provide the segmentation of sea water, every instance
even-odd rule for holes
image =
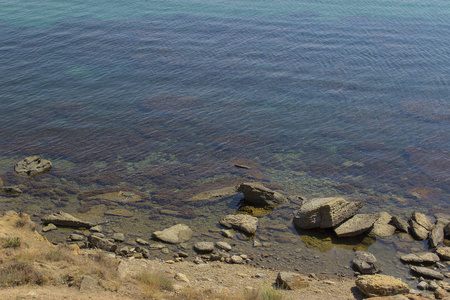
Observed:
[[[215,202],[197,203],[185,200],[202,191],[238,184],[243,181],[257,181],[288,194],[310,198],[337,195],[364,202],[363,212],[387,211],[407,218],[415,210],[431,215],[436,212],[449,212],[450,176],[450,2],[442,0],[262,1],[90,1],[4,1],[0,2],[0,169],[4,184],[19,185],[25,192],[20,198],[0,198],[3,209],[14,209],[38,216],[60,210],[86,217],[111,220],[111,230],[126,231],[128,235],[150,238],[152,232],[179,223],[189,224],[195,231],[194,240],[220,239],[218,220],[228,213],[235,213],[240,204],[240,195]],[[427,247],[400,234],[389,239],[337,241],[331,233],[298,233],[292,225],[293,212],[301,204],[294,202],[260,217],[259,231],[255,237],[263,242],[263,248],[255,248],[244,237],[236,242],[236,248],[256,256],[269,254],[275,256],[260,263],[269,266],[307,271],[320,267],[334,273],[346,270],[356,248],[379,253],[388,271],[397,253]],[[18,178],[12,170],[15,162],[28,155],[39,155],[54,162],[52,172],[33,178]],[[127,189],[141,194],[144,200],[135,205],[92,200],[91,195]],[[238,168],[234,165],[246,165],[249,169]]]

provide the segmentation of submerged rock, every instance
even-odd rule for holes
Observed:
[[[27,157],[21,161],[17,162],[15,166],[14,165],[15,172],[16,172],[23,175],[34,176],[49,171],[52,167],[52,163],[48,160],[42,159],[38,156],[29,156],[31,157]]]
[[[45,226],[46,224],[52,223],[57,226],[76,228],[90,228],[98,224],[94,222],[85,221],[77,218],[67,213],[61,212],[57,212],[59,213],[53,213],[53,214],[42,217],[41,220]]]
[[[176,225],[171,227],[163,230],[161,231],[157,231],[153,232],[153,237],[154,237],[165,242],[170,243],[176,244],[185,242],[191,238],[193,233],[193,231],[186,225],[182,224],[178,224]]]
[[[356,251],[356,257],[353,261],[353,266],[362,274],[375,274],[381,272],[381,269],[374,255],[368,252]]]
[[[422,263],[429,264],[433,264],[438,261],[440,260],[438,255],[435,254],[430,252],[424,252],[420,253],[415,253],[404,255],[400,257],[400,260],[406,263],[413,263],[418,264]]]
[[[213,190],[205,191],[195,195],[194,196],[190,198],[185,200],[187,202],[213,202],[218,201],[223,198],[231,196],[237,193],[235,187],[224,187],[226,188],[222,188]]]
[[[87,198],[87,200],[104,200],[121,203],[128,204],[138,202],[142,200],[142,198],[140,195],[133,192],[127,191],[119,191],[117,192],[112,192],[104,193],[92,196]]]
[[[359,235],[369,230],[377,219],[377,214],[359,214],[354,216],[348,220],[342,223],[334,229],[335,232],[338,237],[350,237]]]
[[[315,198],[305,202],[297,212],[294,218],[294,223],[298,228],[302,229],[325,228],[330,228],[338,225],[355,214],[363,205],[361,202],[351,202],[339,197],[332,197],[328,198]]]
[[[355,282],[358,289],[364,294],[370,297],[387,296],[409,293],[409,286],[405,283],[398,279],[391,276],[377,274],[375,275],[365,275],[359,276]]]
[[[239,215],[228,215],[221,220],[220,219],[220,224],[225,227],[239,230],[249,234],[253,234],[256,232],[258,223],[258,219],[255,217],[249,215],[245,215],[241,214]]]
[[[21,195],[22,193],[22,192],[18,187],[12,186],[0,186],[0,195],[2,195],[12,197],[17,197]]]
[[[262,185],[261,183],[254,182],[252,183],[243,183],[238,186],[237,191],[244,194],[244,199],[248,202],[256,206],[273,206],[289,202],[288,199],[279,193],[268,188]]]

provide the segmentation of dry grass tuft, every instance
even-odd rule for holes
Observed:
[[[13,248],[15,249],[20,247],[22,243],[21,238],[19,237],[13,237],[9,238],[0,238],[0,244],[2,248]]]
[[[155,273],[148,272],[147,270],[136,275],[135,279],[141,284],[144,294],[149,298],[159,298],[161,291],[174,291],[173,285],[171,281],[165,277]]]
[[[28,284],[36,284],[41,285],[45,283],[46,279],[42,273],[36,270],[32,264],[28,262],[18,262],[14,261],[3,265],[0,269],[0,286],[6,287],[7,286],[14,286]]]
[[[268,285],[263,285],[265,286],[262,286],[256,290],[248,291],[245,294],[244,299],[247,300],[280,300],[284,299],[280,292]]]

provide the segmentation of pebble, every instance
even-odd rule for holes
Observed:
[[[182,273],[176,273],[174,277],[176,280],[181,281],[188,283],[190,283],[190,282],[186,275]]]
[[[166,261],[165,262],[165,263],[172,264],[176,263],[175,262],[174,260],[168,260]]]
[[[150,243],[145,240],[140,238],[136,238],[136,242],[139,244],[144,245],[150,245],[148,244]]]
[[[222,249],[226,251],[231,251],[232,249],[231,245],[228,244],[228,243],[220,241],[221,242],[216,242],[216,245],[217,247]]]
[[[170,252],[168,248],[163,248],[162,247],[161,252],[165,254],[169,254],[169,252]]]
[[[79,234],[72,234],[68,237],[73,241],[82,241],[84,238],[84,236]]]
[[[222,230],[221,232],[222,236],[226,237],[227,238],[234,238],[234,232],[231,230]]]
[[[185,258],[189,256],[188,253],[180,251],[181,252],[178,252],[179,257]]]
[[[123,242],[125,241],[125,237],[123,233],[114,233],[113,238],[114,241],[119,242]]]
[[[101,232],[103,229],[101,225],[97,225],[90,228],[90,230],[94,232]]]
[[[42,228],[43,233],[44,232],[47,232],[52,230],[56,230],[57,228],[54,224],[50,223],[48,225]]]
[[[235,255],[231,256],[231,262],[234,264],[243,264],[244,262],[243,258],[240,256]]]

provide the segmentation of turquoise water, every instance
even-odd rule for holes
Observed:
[[[18,201],[2,197],[3,207],[41,214],[61,209],[97,218],[107,218],[131,234],[146,237],[163,225],[169,226],[176,222],[188,223],[200,232],[216,226],[218,216],[236,211],[239,199],[235,198],[205,206],[183,202],[194,193],[235,184],[247,180],[257,180],[290,194],[301,194],[307,197],[341,195],[352,200],[364,200],[364,211],[385,210],[407,216],[415,209],[430,214],[438,211],[449,212],[450,126],[450,3],[446,1],[137,1],[130,3],[119,1],[89,2],[41,1],[38,5],[27,1],[0,1],[0,169],[4,183],[21,185],[25,192]],[[297,250],[308,248],[291,225],[292,212],[297,206],[293,204],[263,218],[261,233],[273,244],[266,251],[287,251],[294,258]],[[13,175],[12,167],[17,160],[34,153],[49,159],[54,163],[53,171],[30,180]],[[140,205],[121,205],[87,200],[85,193],[107,191],[114,188],[138,191],[147,197]],[[104,212],[119,207],[132,211],[136,217],[128,220]],[[382,252],[398,246],[378,240],[371,249]],[[274,225],[287,225],[289,236],[280,241]],[[350,253],[334,249],[329,256],[341,256],[344,266]],[[173,211],[170,217],[156,217],[162,210]],[[250,170],[235,168],[236,163],[250,165]],[[317,266],[305,261],[304,269]]]

